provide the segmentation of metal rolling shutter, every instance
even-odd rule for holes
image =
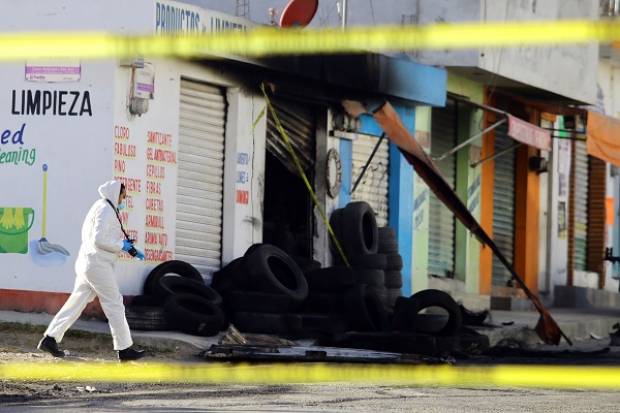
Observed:
[[[511,150],[495,159],[493,225],[493,239],[510,263],[514,263],[514,237],[515,227],[514,223],[515,209],[515,151]],[[515,142],[507,135],[507,126],[504,124],[496,128],[494,149],[496,153],[514,146]],[[493,260],[493,275],[492,279],[494,285],[505,286],[512,277],[508,271],[494,255]]]
[[[314,112],[311,108],[305,107],[291,101],[280,99],[273,99],[271,102],[277,114],[278,118],[290,141],[301,163],[305,173],[310,176],[314,176],[314,170],[316,121]],[[289,171],[298,176],[299,174],[293,160],[290,155],[284,140],[277,128],[276,123],[270,110],[267,117],[267,150],[282,162]]]
[[[382,142],[356,190],[351,197],[351,201],[364,201],[371,205],[375,213],[378,226],[382,227],[388,225],[388,217],[389,201],[388,197],[389,175],[389,141],[386,137]],[[352,145],[352,186],[356,181],[359,176],[378,141],[379,138],[366,135],[358,135]]]
[[[431,192],[430,201],[429,246],[429,273],[438,276],[454,276],[455,227],[455,219],[453,213]],[[456,127],[457,117],[456,108],[453,102],[448,101],[445,108],[433,109],[432,113],[431,136],[431,156],[439,156],[456,146]],[[436,162],[442,175],[454,190],[456,181],[456,154]]]
[[[176,243],[175,254],[177,259],[189,262],[197,268],[204,277],[221,268],[223,196],[224,144],[225,138],[226,104],[223,90],[214,86],[182,79],[180,101],[180,131],[178,155],[178,174],[176,228]]]
[[[599,288],[604,288],[605,276],[605,265],[604,256],[606,236],[606,226],[605,222],[606,218],[606,163],[595,157],[589,156],[588,214],[587,247],[587,267],[588,271],[599,273]]]
[[[574,269],[579,270],[586,270],[587,266],[587,246],[588,224],[588,157],[586,147],[586,143],[581,141],[575,141],[575,162],[574,166],[575,170],[574,205],[574,246],[573,255]]]

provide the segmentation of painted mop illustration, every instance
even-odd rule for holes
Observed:
[[[47,164],[43,164],[43,200],[42,221],[41,238],[38,240],[32,240],[30,243],[30,251],[33,261],[37,264],[42,266],[59,265],[64,263],[70,254],[65,248],[60,245],[51,243],[47,240],[46,233],[47,199],[47,176],[48,168]]]

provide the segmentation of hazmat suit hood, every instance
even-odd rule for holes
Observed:
[[[118,206],[118,201],[121,191],[121,182],[115,180],[111,180],[106,182],[97,189],[102,199],[106,199],[110,200],[113,204],[116,209]]]

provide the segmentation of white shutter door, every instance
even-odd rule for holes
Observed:
[[[454,276],[455,222],[454,214],[431,192],[430,200],[429,245],[429,273],[436,276]],[[431,156],[439,156],[456,147],[456,105],[448,100],[446,107],[432,110],[431,139]],[[441,173],[452,189],[456,188],[456,153],[436,163]]]
[[[495,159],[494,191],[493,238],[498,247],[511,264],[514,257],[515,207],[515,151],[511,150]],[[495,140],[494,149],[496,153],[514,146],[515,142],[507,134],[507,126],[503,124],[495,129]],[[498,259],[493,254],[493,285],[506,286],[507,282],[512,278],[510,273]]]
[[[197,268],[203,276],[208,276],[221,267],[223,192],[224,149],[226,112],[226,104],[223,89],[205,84],[182,79],[180,101],[180,132],[178,156],[177,212],[176,219],[176,241],[175,254],[177,259],[189,262]]]
[[[366,171],[359,185],[351,197],[351,201],[364,201],[371,205],[375,213],[378,227],[388,226],[388,208],[389,160],[389,140],[385,138],[378,149],[372,161]],[[353,141],[352,150],[352,185],[355,184],[372,152],[377,143],[379,138],[366,135],[357,135],[357,138]]]
[[[575,141],[575,166],[574,209],[575,213],[574,222],[574,250],[573,254],[574,264],[574,269],[579,270],[586,270],[587,266],[587,246],[588,224],[588,193],[589,189],[588,168],[588,157],[586,147],[586,143],[581,141]]]

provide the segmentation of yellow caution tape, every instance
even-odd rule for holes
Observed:
[[[335,28],[323,29],[278,29],[261,27],[244,31],[228,31],[215,34],[160,36],[126,36],[87,32],[7,33],[0,35],[0,60],[19,60],[37,58],[78,58],[87,59],[118,58],[132,58],[136,56],[200,58],[228,55],[238,55],[255,57],[273,55],[340,53],[371,51],[403,51],[419,49],[457,49],[487,47],[505,47],[525,45],[541,46],[553,44],[560,45],[595,42],[609,43],[620,40],[620,22],[616,20],[601,21],[575,20],[555,21],[465,23],[453,24],[443,23],[421,26],[351,27],[344,31]]]
[[[95,363],[61,362],[31,362],[0,364],[0,380],[23,381],[129,382],[137,383],[272,384],[344,382],[362,384],[395,384],[415,386],[520,387],[592,389],[620,389],[620,367],[549,366],[504,366],[482,367],[426,366],[365,364],[295,363],[263,364],[194,363],[188,364],[140,363],[123,364],[107,362]]]

